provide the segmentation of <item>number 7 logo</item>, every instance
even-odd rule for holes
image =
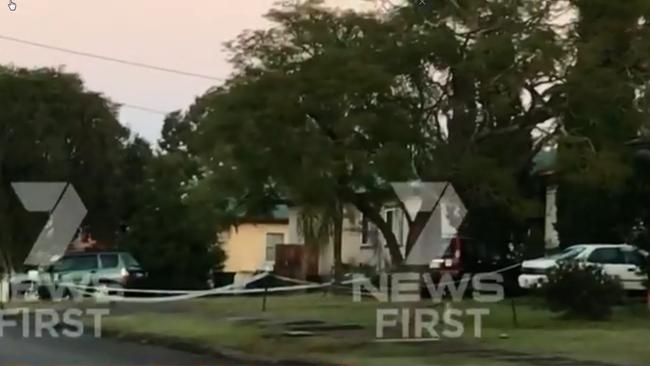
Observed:
[[[63,255],[73,239],[87,212],[86,208],[73,186],[65,182],[13,182],[12,186],[25,209],[30,212],[50,212],[48,220],[38,237],[24,263],[28,265],[45,265],[50,263],[53,259]]]

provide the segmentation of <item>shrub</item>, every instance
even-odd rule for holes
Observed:
[[[551,311],[563,313],[565,317],[595,320],[603,320],[611,317],[612,307],[623,299],[623,290],[619,281],[605,273],[601,267],[573,261],[566,261],[561,263],[547,272],[548,282],[542,287],[542,291]]]

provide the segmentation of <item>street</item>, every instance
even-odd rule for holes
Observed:
[[[109,339],[94,338],[90,336],[85,336],[78,338],[52,338],[48,336],[23,338],[21,330],[17,328],[6,328],[3,336],[0,340],[0,365],[22,365],[26,366],[47,365],[67,366],[72,365],[87,366],[104,365],[109,366],[136,365],[171,365],[182,366],[201,365],[224,366],[237,364],[232,361],[227,361],[208,356],[197,355],[153,346],[130,343]]]

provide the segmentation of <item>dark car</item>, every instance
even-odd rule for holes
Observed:
[[[449,278],[450,277],[457,281],[467,275],[471,276],[484,273],[498,273],[502,275],[504,288],[507,294],[515,294],[520,291],[516,281],[521,270],[516,264],[520,262],[517,257],[513,248],[506,245],[492,245],[472,238],[462,237],[456,237],[451,240],[451,243],[442,257],[433,259],[429,266],[429,271],[434,279],[439,279],[443,277]]]
[[[46,297],[49,288],[73,284],[81,286],[104,287],[118,294],[123,294],[118,289],[131,288],[137,288],[142,281],[146,278],[147,274],[133,256],[129,252],[115,251],[104,251],[102,252],[84,252],[65,255],[48,267],[42,268],[39,272],[39,296]]]

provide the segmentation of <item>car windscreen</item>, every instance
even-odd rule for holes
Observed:
[[[559,259],[566,260],[573,259],[583,252],[585,248],[583,247],[570,247],[556,254],[547,257],[548,259],[561,260]]]
[[[126,268],[141,268],[140,264],[137,261],[131,254],[127,253],[123,253],[121,254],[122,260]]]
[[[97,261],[97,257],[94,255],[85,255],[83,256],[79,256],[65,257],[56,262],[53,267],[53,270],[58,272],[69,271],[77,271],[92,270],[97,269],[98,265]]]

